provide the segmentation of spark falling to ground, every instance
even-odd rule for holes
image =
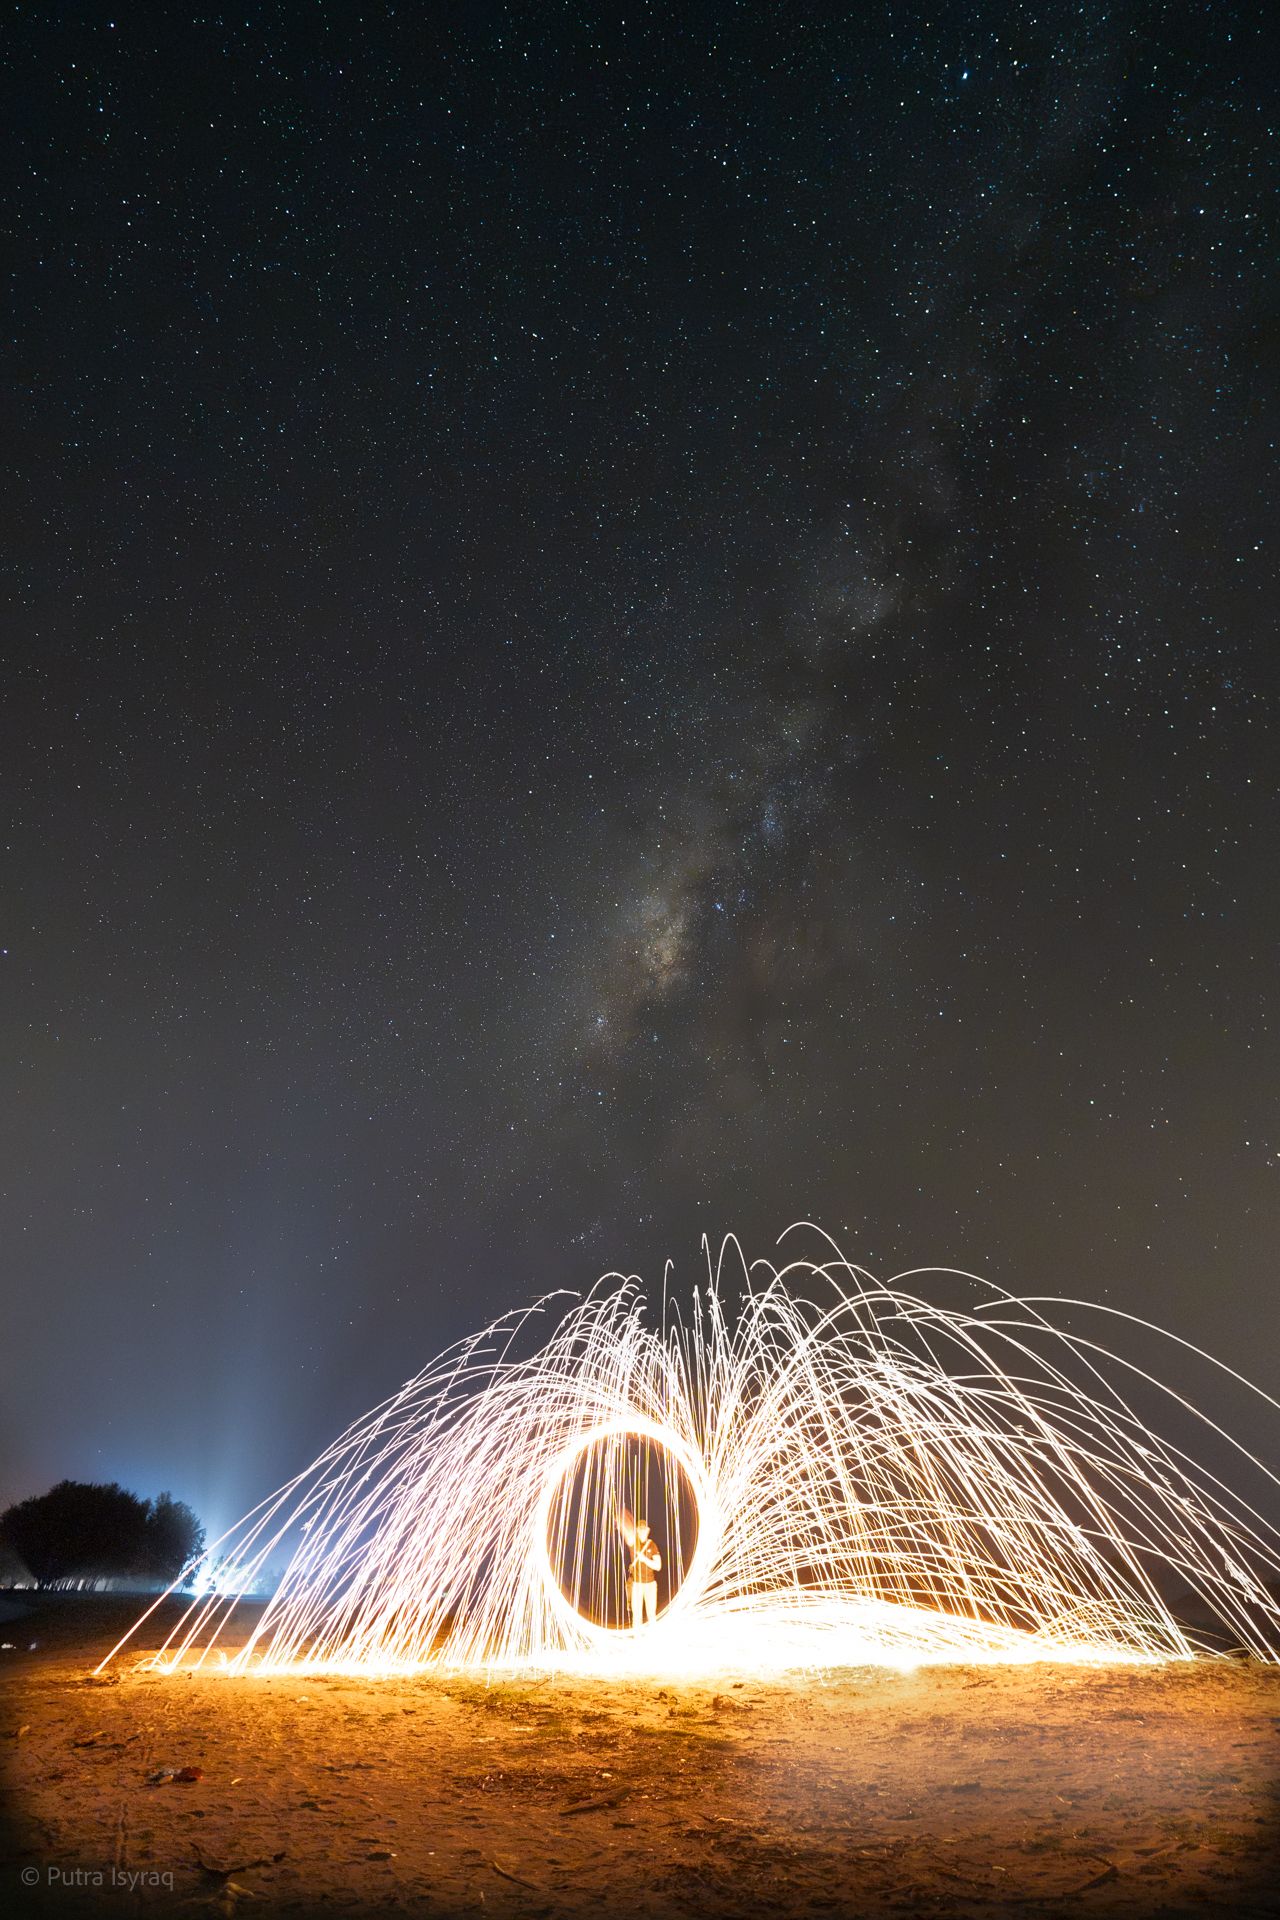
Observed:
[[[584,1298],[556,1295],[461,1342],[342,1435],[316,1462],[209,1548],[206,1561],[234,1570],[191,1606],[155,1660],[169,1670],[210,1663],[237,1671],[407,1672],[426,1666],[698,1672],[958,1660],[1134,1661],[1188,1657],[1208,1648],[1174,1616],[1173,1587],[1192,1593],[1235,1642],[1266,1661],[1280,1659],[1280,1533],[1233,1488],[1139,1418],[1130,1399],[1157,1396],[1188,1432],[1196,1424],[1260,1483],[1280,1484],[1268,1468],[1170,1389],[1091,1338],[1052,1325],[1043,1308],[1084,1311],[1083,1303],[1019,1300],[967,1274],[904,1275],[883,1285],[824,1243],[822,1260],[747,1264],[731,1239],[683,1316],[666,1299],[658,1328],[650,1327],[637,1281],[609,1274]],[[658,1618],[634,1633],[625,1623],[631,1516],[644,1509],[664,1561]],[[245,1647],[220,1645],[237,1596],[287,1556],[286,1572]],[[930,1303],[922,1289],[965,1283],[977,1301],[964,1311]]]

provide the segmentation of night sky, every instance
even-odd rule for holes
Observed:
[[[6,128],[0,1140],[0,1500],[73,1476],[175,1491],[217,1529],[307,1462],[341,1425],[484,1319],[614,1267],[693,1285],[704,1231],[766,1254],[793,1218],[817,1220],[880,1275],[927,1263],[975,1268],[1018,1291],[1082,1293],[1158,1319],[1279,1391],[1280,1112],[1275,495],[1280,339],[1276,90],[1263,6],[1054,4],[877,8],[256,5],[226,9],[25,5],[9,22]]]

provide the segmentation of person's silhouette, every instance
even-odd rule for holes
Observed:
[[[639,1631],[643,1623],[655,1621],[657,1613],[657,1573],[662,1564],[660,1552],[651,1537],[648,1525],[642,1518],[635,1521],[635,1545],[629,1571],[629,1588],[633,1631]]]

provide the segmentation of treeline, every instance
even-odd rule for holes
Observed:
[[[24,1567],[41,1587],[81,1581],[131,1581],[168,1586],[203,1552],[205,1532],[191,1508],[163,1492],[154,1500],[145,1500],[115,1483],[85,1483],[63,1480],[45,1494],[12,1505],[0,1515],[0,1545]]]

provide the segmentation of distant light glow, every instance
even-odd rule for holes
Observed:
[[[684,1317],[667,1300],[659,1328],[649,1327],[638,1283],[610,1274],[582,1300],[556,1295],[463,1341],[348,1430],[317,1461],[208,1549],[210,1566],[235,1567],[242,1594],[287,1555],[286,1573],[245,1645],[225,1639],[234,1603],[223,1578],[195,1599],[151,1663],[165,1671],[408,1673],[428,1667],[686,1673],[942,1661],[1140,1661],[1187,1658],[1206,1648],[1171,1610],[1170,1585],[1185,1587],[1257,1658],[1280,1659],[1280,1611],[1270,1589],[1280,1571],[1280,1535],[1248,1503],[1137,1417],[1115,1378],[1155,1380],[1099,1344],[1050,1324],[1043,1301],[1018,1300],[967,1275],[983,1295],[971,1312],[931,1304],[905,1274],[886,1286],[839,1257],[748,1266],[730,1240]],[[626,1497],[648,1501],[664,1565],[659,1618],[634,1632],[625,1626]],[[1274,1481],[1265,1465],[1237,1446],[1235,1456]]]

